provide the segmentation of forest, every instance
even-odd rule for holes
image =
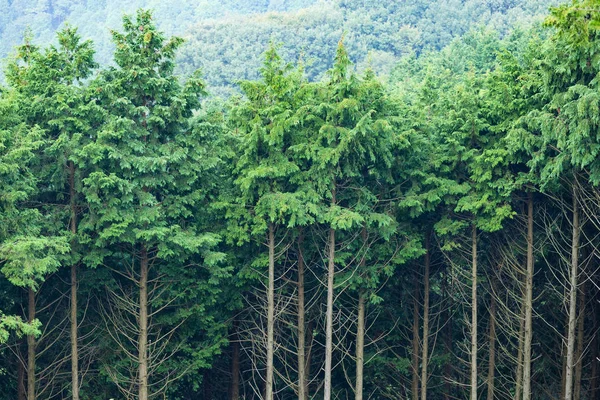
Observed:
[[[102,24],[85,23],[84,0],[50,1],[36,16],[55,25],[43,34],[31,29],[5,59],[0,97],[0,400],[72,400],[411,399],[600,400],[600,0],[575,0],[561,5],[511,0],[371,2],[281,1],[223,2],[223,9],[188,0],[171,9],[163,2],[128,12],[110,32],[111,44],[89,40],[84,32]],[[19,0],[0,2],[0,36],[15,35]],[[455,14],[438,24],[433,20],[451,9]],[[196,24],[178,36],[171,31],[188,29],[183,14]],[[81,24],[63,25],[68,16]]]

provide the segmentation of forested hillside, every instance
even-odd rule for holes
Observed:
[[[213,0],[168,2],[163,0],[108,1],[57,0],[13,1],[5,0],[0,6],[0,57],[6,57],[29,30],[35,44],[45,45],[52,42],[56,31],[67,23],[76,26],[84,39],[93,39],[96,51],[96,59],[102,66],[111,63],[114,49],[109,30],[118,28],[123,13],[131,14],[140,7],[154,10],[158,27],[170,35],[181,35],[187,42],[178,54],[178,73],[186,75],[199,68],[203,70],[207,83],[214,94],[227,95],[237,90],[236,82],[241,79],[256,79],[261,62],[260,56],[267,48],[270,41],[282,44],[281,52],[289,60],[303,60],[309,78],[318,80],[331,65],[331,56],[342,33],[352,61],[361,69],[371,66],[377,73],[388,74],[398,59],[408,54],[440,49],[472,29],[486,27],[503,35],[515,26],[527,26],[540,21],[550,5],[556,4],[557,0],[513,0],[509,1],[449,0],[375,1],[349,0],[285,0],[217,1]]]
[[[156,10],[137,9],[113,24],[110,47],[100,35],[119,3],[42,2],[37,9],[15,1],[3,3],[12,25],[38,15],[37,34],[24,39],[5,62],[5,83],[0,89],[0,400],[72,400],[409,399],[600,400],[600,0],[579,0],[543,11],[545,3],[408,1],[381,5],[370,2],[249,2],[224,4],[143,2]],[[55,15],[74,17],[70,27],[51,22]],[[84,7],[105,19],[83,17]],[[193,17],[213,19],[183,25]],[[15,34],[7,23],[2,34]]]

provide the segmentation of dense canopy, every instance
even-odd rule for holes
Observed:
[[[213,399],[501,399],[600,400],[600,0],[578,0],[548,9],[550,1],[402,1],[388,4],[348,0],[220,2],[136,1],[122,10],[120,2],[41,1],[25,8],[21,1],[0,2],[0,33],[3,55],[16,45],[25,21],[33,28],[6,60],[0,96],[0,400]]]

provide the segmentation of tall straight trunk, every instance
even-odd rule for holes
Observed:
[[[478,318],[477,309],[477,227],[473,222],[472,229],[472,309],[471,332],[471,344],[470,387],[471,391],[470,398],[472,400],[477,400],[477,352],[478,348],[477,333],[477,316]]]
[[[25,368],[22,361],[20,357],[18,357],[17,360],[17,369],[18,367],[17,376],[17,391],[18,397],[17,395],[18,400],[26,400],[25,377]],[[21,347],[20,344],[19,347]]]
[[[529,192],[528,197],[527,238],[527,250],[525,300],[525,315],[524,338],[523,361],[523,400],[531,400],[531,353],[533,330],[532,332],[533,284],[534,267],[533,248],[533,193]]]
[[[28,335],[27,338],[28,358],[27,367],[27,400],[36,400],[36,395],[35,391],[36,385],[35,366],[36,358],[36,340],[34,335]],[[29,287],[28,292],[28,322],[31,323],[34,321],[36,312],[35,293],[33,289]]]
[[[273,400],[273,382],[274,366],[273,362],[274,356],[274,272],[275,264],[274,253],[275,249],[274,228],[274,223],[269,223],[268,242],[269,257],[268,272],[268,291],[267,296],[268,300],[267,311],[267,354],[266,377],[266,400]]]
[[[234,320],[233,327],[232,350],[231,373],[230,400],[239,400],[239,394],[240,372],[240,349],[239,342],[237,334],[237,321]]]
[[[419,400],[419,326],[419,316],[420,312],[419,307],[419,286],[418,284],[419,280],[415,272],[414,284],[415,282],[414,291],[413,322],[412,337],[412,383],[411,387],[412,391],[412,400]]]
[[[326,322],[326,338],[325,361],[324,397],[324,400],[331,400],[332,381],[331,377],[332,371],[333,335],[333,310],[334,288],[335,260],[335,230],[332,226],[329,231],[328,248],[328,264],[327,287],[327,299]],[[332,190],[332,199],[331,204],[333,207],[336,203],[336,191],[335,186]]]
[[[139,400],[148,400],[149,391],[148,382],[148,324],[148,275],[149,261],[148,252],[146,246],[142,245],[140,257],[139,301],[139,305],[140,309],[139,314],[139,332],[138,347],[139,355],[138,353],[139,364],[138,368]]]
[[[428,356],[429,320],[429,288],[430,284],[429,280],[430,270],[430,238],[428,233],[425,240],[426,253],[425,254],[424,277],[424,286],[423,331],[422,359],[421,380],[421,400],[426,400],[427,398],[428,363],[429,354]]]
[[[77,266],[74,262],[71,266],[70,277],[71,280],[70,285],[71,296],[70,313],[70,329],[71,351],[71,364],[72,396],[72,400],[79,400],[79,380],[78,357],[78,338],[77,297],[77,288],[78,284],[77,273]],[[77,217],[75,191],[75,169],[73,161],[69,161],[69,180],[70,200],[71,220],[70,227],[73,235],[77,234]]]
[[[356,350],[356,375],[355,398],[357,400],[363,400],[363,385],[364,349],[365,327],[365,293],[361,289],[359,292],[357,316]],[[363,246],[366,252],[367,244],[367,234],[366,227],[363,226],[361,237],[363,242]],[[359,269],[362,272],[364,268],[366,260],[366,253],[361,258]]]
[[[303,248],[303,234],[301,233],[298,239],[298,324],[297,328],[298,342],[297,348],[298,360],[298,400],[307,400],[307,380],[306,373],[305,340],[306,336],[305,327],[305,289],[304,285],[305,271]]]
[[[586,295],[586,286],[584,281],[581,286],[578,311],[577,342],[576,361],[574,383],[574,400],[580,400],[581,396],[582,366],[583,366],[584,350],[585,307]]]
[[[565,376],[565,400],[573,400],[573,373],[575,346],[576,310],[576,305],[578,286],[579,253],[580,231],[578,203],[576,183],[573,183],[573,204],[572,227],[572,238],[571,263],[569,293],[569,313],[567,343],[567,356]]]
[[[356,350],[356,377],[355,400],[363,400],[363,377],[364,355],[365,320],[365,294],[362,290],[359,294],[358,305],[358,320],[357,327]]]
[[[521,306],[521,310],[519,314],[519,335],[518,339],[517,362],[516,382],[515,391],[515,395],[514,400],[521,400],[522,395],[523,367],[524,340],[525,320],[525,307],[523,303]]]
[[[494,400],[495,384],[495,360],[496,352],[495,348],[496,342],[496,306],[495,291],[494,289],[491,298],[490,311],[489,334],[489,359],[488,366],[487,389],[488,389],[487,396],[488,400]],[[492,286],[495,290],[495,284],[492,280]]]

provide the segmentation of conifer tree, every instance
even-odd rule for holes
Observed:
[[[120,274],[131,280],[138,289],[137,295],[131,298],[127,311],[131,319],[123,324],[135,324],[120,332],[126,336],[121,343],[136,370],[130,380],[116,371],[113,377],[126,394],[144,400],[154,397],[168,388],[168,384],[186,371],[185,366],[173,376],[173,371],[161,369],[167,344],[172,335],[161,333],[159,314],[175,300],[153,297],[171,293],[157,290],[161,278],[166,277],[176,282],[200,267],[206,271],[207,289],[215,285],[226,272],[218,265],[223,256],[212,249],[219,240],[215,234],[206,232],[201,222],[206,209],[203,203],[211,187],[205,187],[207,174],[215,165],[217,158],[204,152],[202,132],[190,128],[190,116],[200,106],[199,99],[204,93],[202,81],[195,75],[182,86],[173,73],[175,52],[182,42],[180,38],[167,39],[156,27],[149,11],[139,10],[135,18],[123,17],[123,32],[111,32],[116,46],[115,57],[116,66],[106,70],[92,85],[97,101],[108,113],[106,122],[91,144],[85,147],[85,154],[93,170],[84,181],[86,198],[89,203],[90,217],[84,227],[97,250],[88,256],[88,263],[112,266]],[[182,323],[164,320],[171,333]],[[122,343],[133,343],[133,350]]]

